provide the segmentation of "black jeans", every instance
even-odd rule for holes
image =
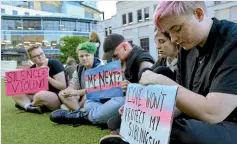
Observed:
[[[170,138],[170,144],[237,144],[237,123],[225,121],[222,122],[217,124],[210,124],[200,121],[192,119],[189,119],[182,118],[174,120],[172,127]]]

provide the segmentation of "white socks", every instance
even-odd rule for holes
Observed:
[[[27,110],[27,108],[30,104],[31,106],[31,103],[28,103],[24,105],[25,110]]]

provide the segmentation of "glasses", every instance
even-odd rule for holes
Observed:
[[[38,58],[39,59],[43,54],[44,56],[44,52],[41,52],[40,54],[30,57],[33,58]]]

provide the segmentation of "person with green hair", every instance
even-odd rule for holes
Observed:
[[[50,114],[50,120],[56,123],[65,124],[89,124],[87,123],[96,124],[106,124],[109,118],[119,114],[118,109],[123,105],[125,101],[125,97],[114,97],[109,99],[91,100],[86,100],[85,83],[84,75],[86,70],[100,66],[103,63],[98,58],[94,57],[96,50],[96,46],[94,43],[87,42],[80,44],[77,48],[76,52],[78,53],[79,63],[80,61],[80,66],[78,66],[77,71],[74,72],[73,77],[69,84],[68,88],[60,92],[59,96],[61,100],[68,109],[73,110],[72,112],[65,110],[60,109],[55,111]],[[84,106],[84,110],[80,109]]]

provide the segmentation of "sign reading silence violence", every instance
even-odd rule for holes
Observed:
[[[172,116],[176,98],[177,86],[165,86],[155,85],[143,86],[139,84],[129,84],[127,91],[125,104],[124,107],[124,113],[123,111],[120,133],[125,139],[127,141],[132,144],[168,144],[172,121]]]
[[[22,94],[36,93],[42,90],[48,90],[48,67],[43,67],[39,68],[35,68],[20,70],[6,72],[6,84],[5,82],[6,94],[8,96],[12,96]]]
[[[114,61],[104,65],[91,69],[85,71],[85,77],[86,89],[87,95],[86,93],[87,99],[92,100],[104,99],[108,98],[117,97],[123,96],[123,92],[121,86],[123,78],[122,77],[121,61]]]

